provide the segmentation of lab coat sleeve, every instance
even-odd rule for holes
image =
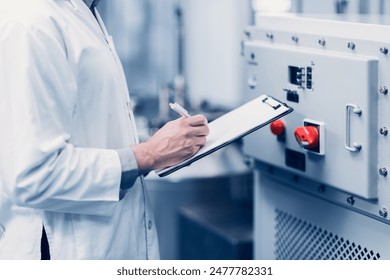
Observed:
[[[120,160],[122,173],[120,187],[121,190],[127,190],[131,188],[134,184],[137,178],[138,178],[139,170],[136,158],[134,153],[131,148],[127,147],[129,148],[125,148],[117,150]]]
[[[49,31],[16,23],[9,25],[0,32],[0,58],[6,67],[0,67],[0,95],[1,99],[0,112],[0,119],[2,135],[0,142],[0,171],[4,194],[16,204],[20,206],[59,212],[108,216],[112,214],[119,199],[119,189],[121,177],[121,165],[117,150],[75,147],[71,144],[72,126],[72,115],[74,111],[77,91],[77,83],[67,61],[66,46],[54,24]]]

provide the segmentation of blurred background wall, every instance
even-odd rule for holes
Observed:
[[[212,0],[102,0],[99,8],[107,25],[109,31],[113,37],[124,66],[130,92],[135,98],[139,96],[157,96],[163,88],[172,83],[180,70],[179,61],[180,56],[188,97],[195,105],[205,100],[211,104],[234,107],[241,101],[242,86],[244,86],[242,72],[243,63],[240,54],[240,43],[243,28],[252,22],[253,13],[252,6],[256,6],[256,2],[268,2],[270,7],[281,0]],[[300,13],[321,13],[325,14],[340,13],[390,13],[390,5],[388,0],[292,0],[289,12]],[[179,53],[178,42],[178,33],[181,27],[183,38],[182,53]],[[181,11],[181,18],[178,20],[178,7]]]
[[[181,0],[107,0],[101,2],[100,10],[105,20],[107,28],[113,37],[119,54],[123,62],[130,91],[133,96],[158,95],[161,89],[172,83],[179,71],[178,33],[182,27],[182,34],[184,39],[182,61],[183,69],[189,96],[197,103],[206,98],[208,102],[232,106],[236,105],[239,101],[239,94],[242,83],[241,68],[243,63],[240,56],[240,41],[243,28],[251,22],[250,0]],[[181,19],[178,18],[178,9],[181,9]]]

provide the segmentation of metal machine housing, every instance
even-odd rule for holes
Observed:
[[[390,250],[380,245],[390,241],[390,218],[387,212],[390,206],[390,189],[387,171],[390,167],[390,149],[387,128],[390,124],[388,87],[390,89],[390,39],[390,26],[380,24],[362,23],[362,18],[350,20],[331,18],[324,19],[295,16],[257,14],[255,26],[249,26],[245,31],[245,38],[242,43],[242,53],[245,59],[248,83],[245,99],[250,99],[261,94],[269,94],[288,103],[295,111],[282,119],[285,125],[285,137],[281,140],[264,128],[245,138],[244,152],[253,159],[257,177],[255,181],[255,258],[303,259],[339,259],[348,258],[359,259],[390,258]],[[293,130],[308,121],[321,124],[324,133],[320,139],[321,152],[302,149],[294,139]],[[353,254],[340,249],[350,244],[354,243]],[[282,224],[288,222],[299,231],[290,232]],[[333,245],[319,241],[321,234],[333,241]],[[336,245],[340,247],[334,250],[325,249]],[[289,244],[289,248],[282,248],[282,244]],[[289,240],[291,234],[297,237]],[[365,18],[366,23],[373,20]]]

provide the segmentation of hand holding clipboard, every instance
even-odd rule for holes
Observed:
[[[206,145],[201,148],[195,155],[173,166],[155,171],[160,177],[166,176],[202,158],[243,137],[292,112],[293,108],[268,95],[262,95],[229,112],[209,123],[210,134],[207,137]],[[180,109],[177,109],[180,114]]]

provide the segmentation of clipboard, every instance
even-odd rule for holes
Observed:
[[[214,152],[247,135],[292,112],[293,108],[282,102],[268,95],[262,95],[231,111],[214,120],[208,124],[209,128],[209,135],[207,136],[206,143],[195,155],[177,164],[167,168],[156,170],[155,172],[158,176],[163,177],[168,175]]]

